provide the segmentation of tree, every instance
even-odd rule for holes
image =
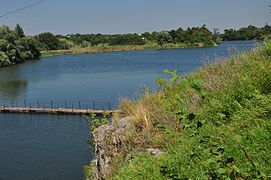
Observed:
[[[60,42],[58,38],[53,34],[49,32],[45,32],[40,34],[36,37],[39,42],[40,42],[44,49],[41,50],[58,50],[60,47]]]
[[[157,41],[160,46],[163,47],[164,44],[172,42],[172,38],[169,33],[170,32],[164,31],[160,32],[157,34]]]
[[[12,30],[6,26],[0,26],[0,67],[5,66],[10,64],[14,64],[26,61],[26,60],[40,57],[40,53],[39,51],[33,42],[32,38],[28,37],[25,37],[22,29],[18,24],[14,30]]]
[[[17,24],[14,30],[16,37],[21,38],[25,37],[24,31],[23,31],[22,27],[18,24]]]

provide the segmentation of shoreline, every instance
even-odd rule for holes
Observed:
[[[198,44],[191,45],[187,44],[167,44],[163,47],[159,47],[155,45],[151,47],[149,46],[144,45],[128,46],[112,46],[100,48],[101,47],[82,48],[78,48],[63,50],[55,50],[41,51],[41,57],[45,57],[58,56],[67,55],[86,54],[104,53],[117,52],[133,51],[144,50],[157,50],[176,49],[195,48],[214,47],[219,45],[215,43],[214,44],[209,46],[202,43],[198,43]]]
[[[95,148],[95,159],[83,168],[87,179],[134,179],[162,179],[166,177],[178,177],[178,179],[195,179],[199,177],[210,180],[213,176],[209,173],[215,171],[216,178],[232,177],[232,173],[238,173],[238,177],[243,178],[251,177],[268,178],[270,167],[268,161],[262,161],[263,158],[269,157],[271,146],[267,146],[268,142],[268,134],[271,127],[270,118],[270,112],[271,90],[269,85],[271,72],[270,67],[271,41],[265,45],[247,52],[242,53],[203,67],[185,77],[179,76],[172,72],[172,76],[169,80],[165,78],[160,90],[143,95],[135,100],[123,99],[120,103],[121,114],[114,114],[111,121],[91,131]],[[254,174],[255,167],[262,174]],[[233,169],[226,169],[233,166],[237,167],[238,172]],[[257,153],[259,148],[266,149],[261,153]],[[218,172],[214,168],[224,171]],[[254,125],[257,118],[257,126]]]

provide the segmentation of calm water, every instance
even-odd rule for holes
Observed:
[[[59,56],[57,57],[47,57],[27,62],[28,63],[0,69],[0,103],[13,101],[22,102],[26,99],[28,103],[39,101],[48,103],[51,99],[60,104],[66,100],[70,103],[75,103],[79,101],[84,104],[94,101],[98,104],[100,103],[117,102],[120,97],[135,97],[140,95],[142,87],[155,87],[154,82],[157,76],[164,76],[162,72],[164,69],[175,70],[179,70],[182,74],[186,74],[202,66],[202,57],[208,57],[211,61],[218,57],[228,57],[228,48],[235,47],[238,51],[248,50],[254,46],[253,42],[249,41],[241,42],[226,42],[217,47],[189,49],[153,50],[92,54]],[[90,161],[92,157],[91,153],[87,148],[86,139],[88,136],[88,128],[86,122],[79,116],[26,115],[10,114],[0,114],[0,179],[21,179],[25,180],[38,179],[83,179],[82,167]]]

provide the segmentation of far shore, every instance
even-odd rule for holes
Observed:
[[[135,45],[115,46],[98,47],[78,48],[74,48],[63,50],[53,50],[43,51],[41,52],[42,56],[42,57],[55,56],[67,55],[78,54],[89,54],[98,53],[117,52],[127,51],[146,50],[172,49],[183,48],[196,48],[209,47],[202,43],[190,44],[191,45],[183,44],[177,44],[170,43],[163,45],[163,47],[162,47],[158,45],[153,46],[139,45]],[[217,46],[217,44],[215,43],[211,46]]]

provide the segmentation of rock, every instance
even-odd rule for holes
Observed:
[[[129,117],[127,117],[118,121],[114,126],[110,124],[105,125],[100,127],[96,129],[93,135],[94,136],[95,146],[95,154],[94,167],[93,167],[95,179],[105,179],[106,175],[110,172],[110,166],[114,157],[126,157],[131,147],[129,147],[128,142],[129,140],[125,134],[133,132],[135,129],[133,122],[133,118]]]
[[[147,151],[148,152],[152,155],[155,155],[153,156],[158,157],[164,153],[164,152],[161,151],[161,150],[154,148],[148,148]]]

